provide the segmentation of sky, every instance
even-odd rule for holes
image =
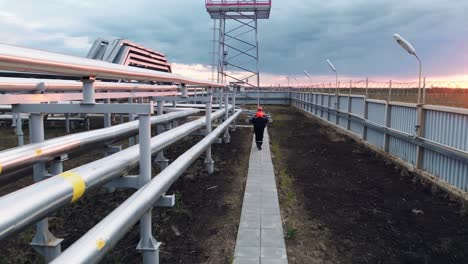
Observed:
[[[330,58],[337,69],[341,79],[361,80],[368,77],[374,80],[387,80],[391,79],[410,80],[417,78],[418,70],[417,60],[398,46],[391,36],[395,33],[399,33],[412,43],[423,63],[423,75],[431,79],[468,80],[468,0],[326,0],[273,0],[270,19],[259,21],[260,68],[263,84],[286,83],[286,76],[296,76],[301,83],[307,81],[303,71],[307,71],[316,82],[332,80],[333,76],[325,61]],[[50,0],[46,1],[28,0],[0,0],[0,43],[15,45],[85,57],[95,38],[125,38],[166,54],[173,65],[174,72],[206,79],[211,78],[212,21],[206,11],[203,0],[107,0],[96,1],[84,0]]]

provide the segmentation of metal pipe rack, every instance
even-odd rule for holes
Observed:
[[[76,201],[88,191],[103,186],[109,191],[113,191],[117,188],[141,189],[151,181],[151,157],[156,153],[162,154],[163,149],[205,126],[211,127],[212,120],[224,118],[228,120],[228,112],[234,109],[226,100],[223,107],[212,113],[212,94],[203,92],[197,95],[197,88],[211,89],[225,87],[224,84],[205,81],[173,74],[120,65],[89,59],[5,45],[0,44],[0,70],[25,72],[33,74],[56,74],[57,76],[78,78],[82,81],[0,78],[0,103],[6,111],[10,111],[17,130],[19,145],[23,144],[22,122],[21,118],[22,114],[29,114],[29,132],[31,144],[0,152],[0,173],[22,168],[28,165],[33,165],[33,176],[35,183],[0,198],[0,240],[36,222],[36,234],[31,244],[48,262],[60,255],[62,239],[54,236],[49,230],[47,216],[59,208]],[[70,135],[44,141],[44,114],[63,114],[67,125],[70,120],[70,114],[82,114],[89,128],[88,114],[103,114],[105,128],[98,130]],[[110,143],[130,136],[128,149],[122,150],[120,146],[106,146],[106,157],[64,172],[63,167],[64,155],[81,147],[100,147],[102,143]],[[159,245],[151,235],[151,209],[147,209],[135,219],[140,221],[140,242],[137,249],[143,251],[143,263],[157,263]],[[173,101],[173,107],[177,107],[177,101],[189,101],[190,94],[195,102],[206,102],[206,116],[176,127],[176,119],[187,117],[201,111],[198,109],[188,109],[163,115],[163,101]],[[130,122],[112,127],[111,113],[120,114],[128,114]],[[160,196],[159,206],[172,205],[175,197]],[[126,98],[129,102],[124,104],[111,104],[110,99]],[[151,124],[158,124],[158,135],[151,139]],[[139,175],[125,175],[128,171],[138,165],[140,170]],[[158,106],[158,116],[151,118],[154,111],[153,105],[156,101]],[[210,145],[222,127],[208,137]],[[82,103],[50,103],[74,100]],[[46,167],[46,161],[50,161],[50,173]],[[144,206],[153,207],[152,203]],[[97,102],[102,99],[104,103]]]
[[[56,259],[51,263],[96,263],[105,256],[106,253],[135,225],[139,218],[152,208],[171,186],[198,157],[225,131],[228,130],[229,125],[239,116],[242,111],[238,110],[230,117],[209,134],[202,140],[180,156],[164,170],[153,178],[150,182],[146,184],[136,192],[116,209],[88,232],[65,251]]]
[[[0,239],[2,239],[53,212],[59,208],[64,206],[79,199],[86,191],[102,185],[111,180],[119,177],[137,165],[140,157],[139,150],[139,144],[126,149],[104,158],[81,166],[61,174],[57,177],[51,177],[24,188],[12,193],[6,195],[0,198]],[[156,153],[206,125],[206,118],[202,117],[197,120],[190,122],[165,132],[151,139],[150,144],[152,154]],[[138,188],[138,177],[124,176],[121,181],[131,182],[134,188]],[[224,115],[225,109],[212,113],[211,118],[212,120],[220,118]],[[69,181],[67,177],[72,177],[81,183],[79,187]],[[32,201],[31,197],[36,197]]]

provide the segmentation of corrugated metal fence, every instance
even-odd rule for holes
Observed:
[[[293,105],[309,113],[336,125],[340,128],[351,132],[363,140],[403,162],[409,167],[423,172],[440,179],[465,192],[468,192],[468,109],[446,107],[430,105],[424,105],[369,99],[359,95],[340,95],[316,93],[291,92]]]

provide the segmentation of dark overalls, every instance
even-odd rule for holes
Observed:
[[[267,116],[263,114],[263,116],[254,116],[250,121],[254,126],[255,139],[257,147],[260,151],[263,142],[263,138],[264,130],[266,126],[269,121]]]

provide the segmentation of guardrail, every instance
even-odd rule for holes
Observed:
[[[468,200],[468,109],[387,101],[382,100],[368,99],[359,95],[340,95],[323,93],[291,91],[292,104],[308,113],[320,118],[351,134],[367,143],[376,149],[394,158],[411,170],[415,171],[449,191],[463,198]]]

